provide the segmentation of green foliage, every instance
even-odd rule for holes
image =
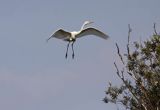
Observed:
[[[119,86],[120,87],[114,86],[110,83],[109,82],[109,86],[106,91],[106,97],[104,98],[104,102],[107,103],[109,102],[117,104],[121,104],[125,109],[134,110],[160,110],[160,37],[157,33],[153,35],[151,39],[146,41],[142,44],[137,42],[134,42],[134,47],[135,47],[134,51],[130,52],[129,42],[130,32],[132,31],[129,31],[128,41],[127,48],[127,55],[123,56],[120,53],[118,45],[116,44],[119,56],[121,61],[124,66],[120,71],[116,64],[114,62],[118,77],[122,80],[123,84]]]

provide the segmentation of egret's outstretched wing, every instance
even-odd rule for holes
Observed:
[[[94,28],[88,28],[83,30],[76,36],[77,38],[82,37],[88,35],[94,35],[102,38],[105,39],[109,38],[109,36],[98,30]]]
[[[51,35],[52,36],[48,38],[47,41],[53,37],[60,39],[64,39],[69,36],[71,35],[71,33],[63,30],[64,29],[60,29],[58,30],[54,33]]]

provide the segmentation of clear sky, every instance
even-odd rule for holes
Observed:
[[[131,24],[132,30],[133,28],[131,41],[139,40],[140,36],[144,41],[151,36],[153,32],[153,22],[157,23],[157,30],[160,30],[160,13],[159,15],[160,6],[159,8],[160,0],[0,0],[0,109],[3,110],[115,110],[117,106],[110,104],[106,104],[101,101],[105,94],[104,92],[109,81],[118,84],[120,80],[117,80],[116,71],[113,64],[114,60],[118,62],[118,57],[116,54],[115,42],[117,42],[123,50],[127,41],[128,24]],[[46,40],[54,31],[60,28],[66,29],[67,31],[79,30],[82,24],[86,20],[90,20],[96,22],[92,25],[110,36],[110,39],[104,40],[94,36],[83,37],[83,38],[77,40],[75,44],[75,59],[72,61],[71,54],[71,48],[69,51],[68,60],[65,59],[65,52],[67,43],[57,39],[52,39],[46,44]]]

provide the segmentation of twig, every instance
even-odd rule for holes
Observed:
[[[119,70],[115,62],[114,61],[114,65],[117,71],[117,75],[121,78],[120,73],[119,75]]]
[[[129,27],[128,34],[128,40],[127,47],[128,59],[131,59],[130,54],[129,43],[130,45],[130,34],[132,31],[131,27],[130,29],[130,24],[128,24],[128,29]]]
[[[156,23],[154,23],[154,27],[153,25],[155,35],[157,35],[156,27]]]
[[[124,80],[124,67],[122,71],[121,70],[121,75]]]
[[[119,47],[117,43],[116,42],[117,52],[123,64],[125,64],[123,60],[122,55],[120,53]]]
[[[132,31],[131,27],[130,29],[130,24],[128,24],[129,31],[128,32],[128,43],[129,45],[130,38],[130,34]]]

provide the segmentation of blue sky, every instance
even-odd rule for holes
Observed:
[[[127,40],[128,24],[130,24],[133,30],[131,40],[133,41],[141,39],[144,40],[148,39],[153,33],[153,22],[157,23],[157,30],[160,30],[160,19],[159,8],[160,0],[150,0],[76,0],[34,0],[0,0],[0,109],[3,110],[76,110],[107,110],[105,109],[115,110],[117,106],[110,104],[106,104],[101,101],[105,94],[104,92],[107,86],[108,82],[112,82],[117,85],[120,82],[117,78],[113,64],[114,61],[118,62],[118,57],[116,54],[115,42],[117,42],[123,50]],[[94,36],[90,36],[79,39],[78,38],[75,44],[75,59],[72,61],[71,54],[71,50],[69,50],[69,55],[67,61],[65,58],[66,47],[67,43],[57,39],[53,39],[46,43],[46,39],[56,30],[60,28],[70,31],[79,30],[82,24],[86,20],[94,21],[93,27],[97,28],[110,36],[110,38],[106,41]]]

